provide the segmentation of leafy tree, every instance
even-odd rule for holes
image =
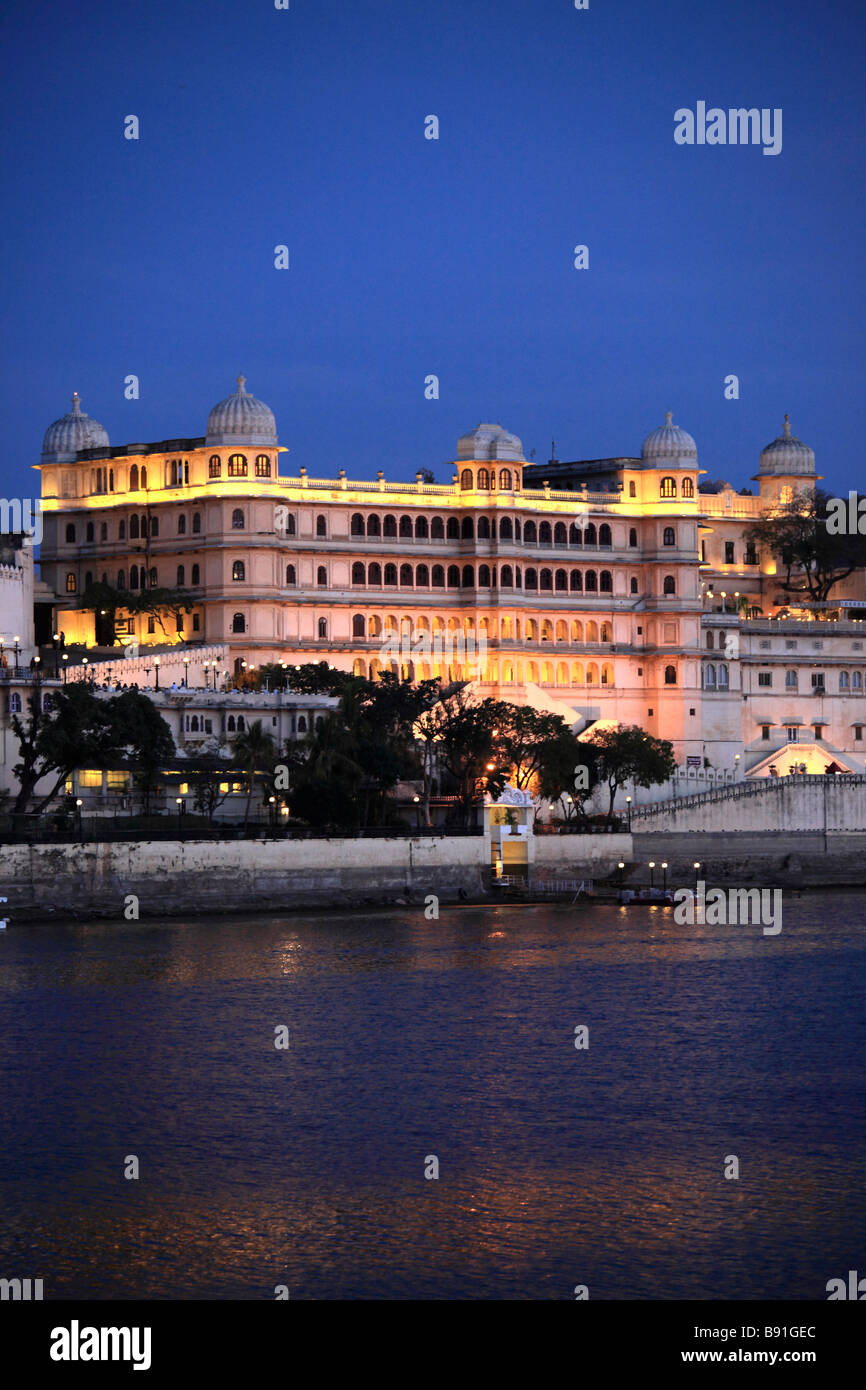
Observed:
[[[149,814],[160,767],[174,756],[175,748],[170,728],[150,699],[141,692],[128,690],[103,702],[114,727],[116,740],[136,766],[135,781],[141,793],[143,814]]]
[[[460,686],[448,693],[420,716],[417,722],[422,737],[435,745],[436,759],[451,777],[457,789],[461,824],[467,825],[473,809],[486,791],[497,798],[508,781],[508,768],[504,759],[498,757],[498,731],[503,714],[503,704],[489,697],[479,702],[475,701],[465,686]]]
[[[592,731],[584,742],[598,751],[597,769],[599,781],[607,782],[610,794],[608,819],[612,819],[614,802],[617,790],[630,779],[637,786],[647,787],[665,782],[672,776],[676,765],[671,741],[657,739],[636,725]]]
[[[216,811],[224,802],[228,794],[220,790],[222,779],[221,774],[214,769],[205,768],[196,772],[193,777],[194,792],[193,805],[195,810],[207,817],[209,824],[213,824]]]
[[[592,744],[582,741],[567,727],[544,747],[544,756],[537,773],[537,796],[552,802],[563,802],[566,820],[585,817],[584,804],[591,796],[599,780],[598,766],[599,752]]]
[[[25,719],[13,714],[10,723],[19,744],[20,760],[12,769],[20,787],[12,810],[12,814],[25,814],[38,783],[44,778],[55,777],[50,791],[40,799],[34,810],[41,813],[75,769],[87,763],[98,766],[118,756],[122,748],[119,731],[107,708],[108,702],[98,698],[86,682],[76,682],[54,691],[42,701],[40,685],[28,699],[29,716]]]
[[[825,490],[805,487],[796,492],[790,501],[749,526],[744,533],[746,540],[775,557],[785,575],[780,587],[787,593],[806,595],[814,602],[825,602],[833,587],[866,562],[866,544],[863,537],[844,534],[836,535],[827,530],[828,494]]]
[[[276,761],[277,749],[272,735],[264,730],[260,720],[256,720],[243,731],[238,734],[233,744],[233,765],[244,773],[247,783],[247,796],[243,824],[247,826],[256,773],[271,771]]]

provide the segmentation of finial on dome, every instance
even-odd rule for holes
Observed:
[[[74,391],[71,398],[72,410],[72,414],[80,414],[80,397],[78,392]]]
[[[670,427],[672,424],[672,412],[667,410],[665,418],[666,426]]]
[[[786,411],[784,418],[784,422],[783,431],[785,437],[790,437],[791,431],[789,420],[789,416]]]
[[[237,380],[238,390],[238,394],[242,395],[246,394],[245,389],[244,390],[245,385],[246,377],[242,375],[239,375],[236,380]]]

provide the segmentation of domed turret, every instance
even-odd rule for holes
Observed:
[[[267,405],[245,391],[245,378],[239,375],[237,391],[213,407],[208,417],[206,445],[227,446],[242,445],[275,447],[277,443],[276,421],[273,413]]]
[[[79,393],[75,391],[71,397],[72,410],[52,423],[44,433],[42,451],[42,463],[58,463],[73,462],[79,450],[109,446],[109,437],[104,427],[81,410]]]
[[[643,442],[641,456],[644,463],[653,466],[668,465],[676,467],[688,467],[697,465],[697,449],[695,441],[689,433],[680,427],[673,424],[671,412],[667,412],[664,425],[651,432]]]
[[[815,476],[815,459],[814,450],[792,435],[787,412],[784,418],[783,433],[763,449],[760,456],[759,471],[757,477],[768,476]]]
[[[497,423],[481,423],[472,431],[460,437],[457,448],[457,460],[499,460],[517,462],[524,462],[522,442],[517,436],[506,431]]]

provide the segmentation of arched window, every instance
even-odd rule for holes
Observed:
[[[500,583],[501,587],[509,588],[513,588],[513,571],[511,565],[503,565],[500,571]]]
[[[353,586],[364,586],[366,582],[366,575],[364,563],[356,561],[352,564],[351,577]]]
[[[479,467],[477,475],[477,488],[480,490],[490,490],[490,474],[488,469]]]
[[[294,586],[296,583],[296,572],[294,564],[288,564],[286,567],[286,574],[285,581],[287,586]]]
[[[67,523],[65,531],[66,543],[75,543],[76,539],[76,526],[72,523]]]
[[[129,581],[130,589],[135,590],[139,589],[139,573],[137,565],[133,564],[130,569],[129,576]]]
[[[317,538],[327,537],[327,529],[326,518],[324,514],[318,514],[316,520],[316,534]]]
[[[569,530],[569,545],[580,546],[582,545],[582,535],[580,529],[575,523],[571,523]]]
[[[567,545],[567,528],[563,522],[557,522],[554,528],[554,543],[557,545]]]
[[[464,469],[461,473],[460,485],[462,490],[471,490],[473,486],[473,477],[471,469]]]
[[[132,465],[130,469],[129,480],[129,490],[138,490],[139,486],[139,470],[138,465]]]
[[[682,481],[681,493],[682,497],[692,498],[694,495],[694,483],[692,479],[686,476]]]
[[[149,586],[152,588],[158,588],[158,572],[156,567],[151,567],[149,574]]]
[[[271,477],[271,461],[269,456],[261,454],[256,457],[256,463],[255,467],[256,477]]]
[[[467,516],[462,519],[461,530],[461,539],[465,540],[469,540],[473,539],[474,531],[473,519]]]
[[[534,521],[530,520],[525,523],[524,530],[524,543],[536,543],[537,539],[537,529]]]
[[[429,572],[427,564],[421,564],[417,566],[415,578],[415,583],[417,587],[429,587]]]
[[[449,588],[452,587],[459,588],[460,582],[460,575],[459,568],[454,565],[448,567],[447,582]]]
[[[661,479],[660,484],[660,498],[665,499],[675,498],[677,494],[677,486],[675,478],[671,476],[666,476]]]
[[[716,685],[716,673],[715,666],[711,663],[707,663],[704,667],[703,673],[704,677],[704,687],[708,689],[715,689]]]
[[[538,532],[539,544],[549,546],[552,542],[552,535],[550,523],[546,521],[542,521],[539,526]]]
[[[244,731],[246,726],[245,725],[245,720],[243,715],[238,715],[237,720],[237,727],[238,731]]]
[[[636,498],[636,485],[634,480],[629,480],[629,498]]]
[[[552,590],[552,574],[551,570],[547,568],[543,568],[540,572],[539,581],[539,586],[541,590]]]
[[[119,522],[118,533],[118,540],[126,540],[126,523],[124,519]]]
[[[839,676],[839,690],[847,692],[850,687],[849,673],[846,671],[840,671]]]
[[[478,588],[484,588],[490,587],[490,569],[488,565],[483,564],[479,567],[478,574]]]
[[[386,515],[384,519],[383,528],[383,536],[386,538],[397,538],[397,525],[396,518],[392,515]]]
[[[786,671],[785,680],[785,685],[786,689],[796,689],[798,686],[798,672],[792,669]]]
[[[677,678],[676,667],[673,665],[667,665],[665,668],[664,680],[665,684],[672,685],[677,684]]]
[[[199,564],[193,564],[191,572],[191,582],[192,586],[198,586],[200,583],[200,568]]]
[[[381,522],[378,514],[373,514],[367,517],[367,537],[379,537],[381,534]]]
[[[570,573],[570,590],[573,592],[581,592],[583,586],[581,570],[576,569],[572,569]]]
[[[568,591],[568,577],[565,569],[557,569],[555,573],[555,589],[558,591]]]
[[[352,626],[352,633],[354,638],[366,638],[366,623],[364,615],[360,614],[353,615]]]
[[[366,533],[364,518],[362,514],[354,513],[351,519],[351,535],[354,536],[364,537]]]
[[[387,563],[384,568],[384,582],[385,586],[397,586],[397,566],[393,563]]]
[[[215,455],[210,457],[209,464],[209,476],[211,479],[219,477],[221,472],[221,461],[219,456]]]
[[[637,529],[633,527],[629,529],[629,548],[637,548],[638,542]]]
[[[236,727],[235,723],[235,719],[234,715],[230,714],[227,717],[227,732],[234,732]]]
[[[371,562],[368,567],[368,572],[367,579],[368,585],[376,587],[381,587],[382,581],[382,572],[380,562]]]
[[[472,565],[467,565],[463,567],[462,574],[462,587],[470,589],[474,587],[474,571]]]
[[[528,590],[536,590],[538,587],[538,576],[535,567],[531,567],[526,569],[524,578],[525,582],[525,588]]]
[[[611,593],[613,589],[611,572],[604,570],[600,572],[600,592],[604,592]]]
[[[724,664],[720,664],[718,670],[718,685],[720,689],[727,689],[729,684],[728,679],[728,667]]]
[[[326,587],[328,582],[327,575],[327,570],[325,566],[317,566],[317,585],[320,587]]]
[[[243,510],[239,508],[235,508],[232,513],[232,529],[236,529],[240,530],[245,528],[245,522]]]
[[[307,718],[303,715],[299,715],[297,721],[297,729],[298,733],[307,733]]]
[[[435,517],[431,520],[430,529],[430,533],[431,539],[440,540],[445,538],[444,520],[440,517]]]
[[[665,575],[663,582],[663,592],[665,596],[674,595],[676,592],[675,579],[673,575]]]
[[[638,581],[636,577],[632,576],[630,580],[630,594],[637,594],[639,591],[638,585]]]
[[[9,713],[22,713],[22,701],[20,693],[14,691],[10,693],[9,700]]]
[[[597,531],[594,523],[589,523],[584,532],[584,545],[590,547],[597,547]]]
[[[477,537],[479,540],[484,539],[490,539],[491,530],[490,526],[490,522],[487,517],[482,515],[478,518],[477,527]]]
[[[852,673],[852,689],[861,690],[863,685],[862,674],[859,670]]]
[[[663,534],[663,544],[666,546],[674,546],[676,543],[675,531],[673,527],[665,527]]]
[[[229,456],[228,465],[228,477],[246,477],[248,472],[248,463],[245,455],[241,454],[233,454]]]
[[[706,640],[705,645],[708,650],[712,650],[714,647],[714,634],[712,630],[708,630],[706,634]]]
[[[144,490],[147,486],[147,470],[145,466],[142,466],[140,472],[140,478],[141,488]]]
[[[432,587],[445,587],[445,571],[443,565],[433,565],[432,570],[431,581]]]
[[[245,616],[241,613],[234,613],[232,621],[232,633],[243,633],[246,631]]]
[[[416,517],[414,530],[416,538],[423,539],[427,539],[429,534],[429,528],[427,518],[423,516]]]
[[[118,571],[117,576],[116,587],[123,590],[126,586],[125,572],[122,569]]]
[[[186,534],[186,514],[180,514],[177,519],[177,534],[182,535]]]
[[[413,535],[413,527],[412,518],[407,515],[401,515],[399,523],[399,536],[402,538],[411,538]]]
[[[245,563],[241,560],[235,560],[232,565],[232,581],[245,581]]]
[[[459,540],[460,536],[460,528],[458,519],[452,516],[447,519],[446,535],[448,540]]]
[[[194,512],[192,520],[192,531],[195,535],[201,532],[201,514],[198,512]]]
[[[400,567],[400,587],[413,587],[414,581],[413,568],[411,564],[403,563]]]
[[[159,533],[159,517],[153,516],[150,521],[150,525],[149,529],[151,537],[158,537]],[[148,525],[146,517],[142,517],[141,527],[143,537],[147,535],[147,527]]]
[[[507,469],[501,469],[499,473],[499,486],[500,490],[510,490],[512,486],[512,478],[511,471]]]
[[[85,543],[93,543],[95,538],[94,523],[91,521],[86,524]]]
[[[182,564],[177,566],[176,587],[185,587],[185,568]]]
[[[499,539],[511,541],[513,538],[513,529],[511,519],[506,517],[501,520],[499,524]]]
[[[610,547],[612,543],[612,537],[610,525],[604,522],[600,527],[599,532],[599,545],[602,547]]]
[[[318,639],[321,640],[327,639],[328,634],[327,629],[327,620],[323,617],[319,617],[317,627]]]
[[[597,576],[595,571],[591,569],[586,572],[585,579],[585,588],[586,592],[597,592]]]

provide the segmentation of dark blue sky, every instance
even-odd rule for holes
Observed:
[[[635,453],[667,409],[696,437],[702,467],[743,486],[788,409],[795,433],[811,444],[833,491],[863,484],[864,34],[861,5],[798,0],[592,1],[584,13],[567,0],[293,0],[285,13],[268,0],[148,0],[147,4],[18,2],[4,11],[5,308],[3,493],[31,496],[43,429],[66,409],[73,388],[116,443],[203,434],[209,407],[232,390],[237,373],[275,410],[286,471],[403,478],[426,466],[447,482],[457,436],[482,420],[498,420],[545,460],[554,434],[560,458]],[[676,146],[674,110],[698,103],[783,108],[783,152],[772,158],[756,147]],[[589,244],[590,270],[573,269],[572,247]],[[291,270],[273,269],[275,244],[290,246]],[[140,376],[141,400],[123,400],[126,374]],[[423,139],[424,116],[440,117],[439,142]],[[140,141],[123,139],[123,118],[140,117]],[[726,374],[740,376],[740,400],[723,399]],[[439,375],[441,399],[424,400],[426,374]]]

